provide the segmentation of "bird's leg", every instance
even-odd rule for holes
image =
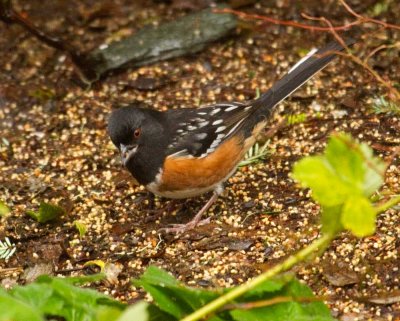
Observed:
[[[191,221],[185,224],[174,224],[170,227],[161,229],[167,233],[183,233],[191,229],[192,229],[198,225],[201,225],[209,223],[209,218],[208,218],[204,220],[200,220],[203,215],[211,206],[217,199],[218,197],[221,193],[223,189],[219,186],[214,192],[212,196],[208,201],[199,211]]]

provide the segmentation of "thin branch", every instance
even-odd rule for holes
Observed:
[[[391,83],[382,78],[373,68],[360,58],[352,53],[346,44],[343,38],[339,35],[330,21],[324,17],[312,17],[305,15],[308,19],[315,20],[323,22],[329,26],[330,31],[338,42],[346,49],[346,53],[338,52],[335,54],[346,57],[350,59],[357,64],[361,66],[365,69],[379,82],[388,88],[389,92],[393,95],[396,101],[400,101],[400,92],[393,87]]]
[[[357,13],[343,0],[339,0],[346,10],[352,15],[361,21],[361,23],[370,22],[380,25],[381,25],[386,28],[390,28],[400,30],[400,26],[393,24],[388,23],[375,19],[367,17],[365,17]]]
[[[83,81],[90,83],[98,79],[98,76],[91,66],[96,62],[90,60],[87,55],[76,48],[69,43],[53,35],[44,32],[37,27],[27,18],[13,9],[11,0],[0,0],[0,20],[2,20],[8,24],[15,23],[21,26],[37,38],[49,46],[56,49],[67,53],[77,70]]]
[[[373,56],[378,52],[385,49],[400,48],[400,42],[397,42],[391,45],[382,45],[378,47],[377,47],[373,50],[363,59],[363,63],[367,64],[369,59]]]
[[[298,22],[287,20],[280,20],[265,16],[253,14],[249,14],[239,11],[231,9],[226,8],[222,9],[216,9],[212,12],[221,13],[228,13],[233,14],[241,18],[251,20],[260,20],[279,25],[293,26],[293,27],[305,29],[315,31],[330,31],[331,29],[327,27],[323,27],[304,24]],[[341,31],[349,30],[351,27],[360,23],[358,20],[353,22],[339,26],[335,26],[334,29],[338,31],[343,30]]]

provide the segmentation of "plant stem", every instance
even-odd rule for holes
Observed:
[[[388,201],[381,205],[376,208],[377,213],[381,213],[389,209],[399,203],[400,203],[400,195],[399,195],[395,197],[394,197]]]
[[[314,241],[308,246],[297,253],[288,257],[285,261],[256,277],[248,282],[233,289],[224,295],[211,302],[182,319],[181,321],[194,321],[199,320],[216,311],[223,306],[264,282],[270,279],[278,274],[287,270],[296,264],[306,259],[316,251],[319,249],[327,247],[331,241],[335,238],[336,235],[327,233]]]

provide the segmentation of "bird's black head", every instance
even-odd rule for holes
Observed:
[[[164,160],[164,154],[167,143],[167,139],[165,134],[165,130],[162,124],[163,113],[148,109],[131,106],[122,107],[112,112],[108,122],[108,133],[113,143],[121,153],[122,161],[124,165],[140,183],[145,184],[149,183],[157,174]]]

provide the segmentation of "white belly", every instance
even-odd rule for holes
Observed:
[[[168,198],[176,199],[180,199],[193,197],[201,195],[207,192],[215,190],[219,185],[220,184],[217,184],[210,186],[202,188],[190,189],[183,190],[167,191],[159,191],[156,185],[156,184],[153,183],[151,184],[146,185],[146,189],[156,195]]]

